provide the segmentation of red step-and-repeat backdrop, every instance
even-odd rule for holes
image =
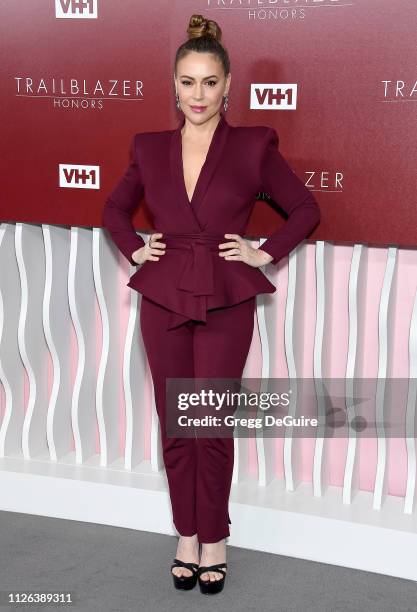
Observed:
[[[241,0],[29,0],[0,0],[2,137],[0,142],[3,171],[0,221],[99,227],[104,200],[128,165],[130,141],[135,132],[174,129],[181,116],[175,105],[173,74],[174,52],[185,39],[190,16],[195,13],[217,21],[223,31],[223,41],[230,54],[232,79],[227,116],[230,125],[269,125],[278,131],[281,153],[319,201],[323,219],[310,239],[379,245],[417,246],[416,46],[417,0]],[[248,235],[267,237],[285,221],[268,202],[258,201],[251,219]],[[133,221],[137,229],[145,230],[152,228],[144,199]]]

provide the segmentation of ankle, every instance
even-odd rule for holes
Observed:
[[[198,539],[197,534],[195,534],[191,536],[184,536],[180,535],[179,538],[178,542],[180,545],[180,543],[187,546],[188,545],[194,545],[198,543]]]
[[[216,542],[210,542],[206,543],[202,542],[201,544],[203,548],[209,552],[209,551],[213,550],[217,550],[220,548],[225,548],[226,542],[225,538],[222,539]]]

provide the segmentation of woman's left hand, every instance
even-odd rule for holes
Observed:
[[[260,267],[272,261],[273,257],[269,254],[258,248],[252,248],[247,241],[237,234],[225,234],[225,237],[232,240],[218,245],[220,250],[219,256],[224,257],[225,260],[234,261],[241,261],[253,267]]]

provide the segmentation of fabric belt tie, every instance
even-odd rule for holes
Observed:
[[[208,296],[214,294],[214,276],[212,256],[212,252],[219,252],[218,245],[227,241],[223,235],[213,234],[209,235],[195,234],[164,234],[160,240],[164,242],[168,248],[176,248],[189,251],[190,255],[186,259],[185,263],[180,273],[177,288],[191,293],[195,296]]]

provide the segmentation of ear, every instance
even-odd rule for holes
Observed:
[[[225,90],[226,88],[225,94],[226,96],[229,92],[231,80],[231,74],[230,72],[226,78],[226,85]]]

